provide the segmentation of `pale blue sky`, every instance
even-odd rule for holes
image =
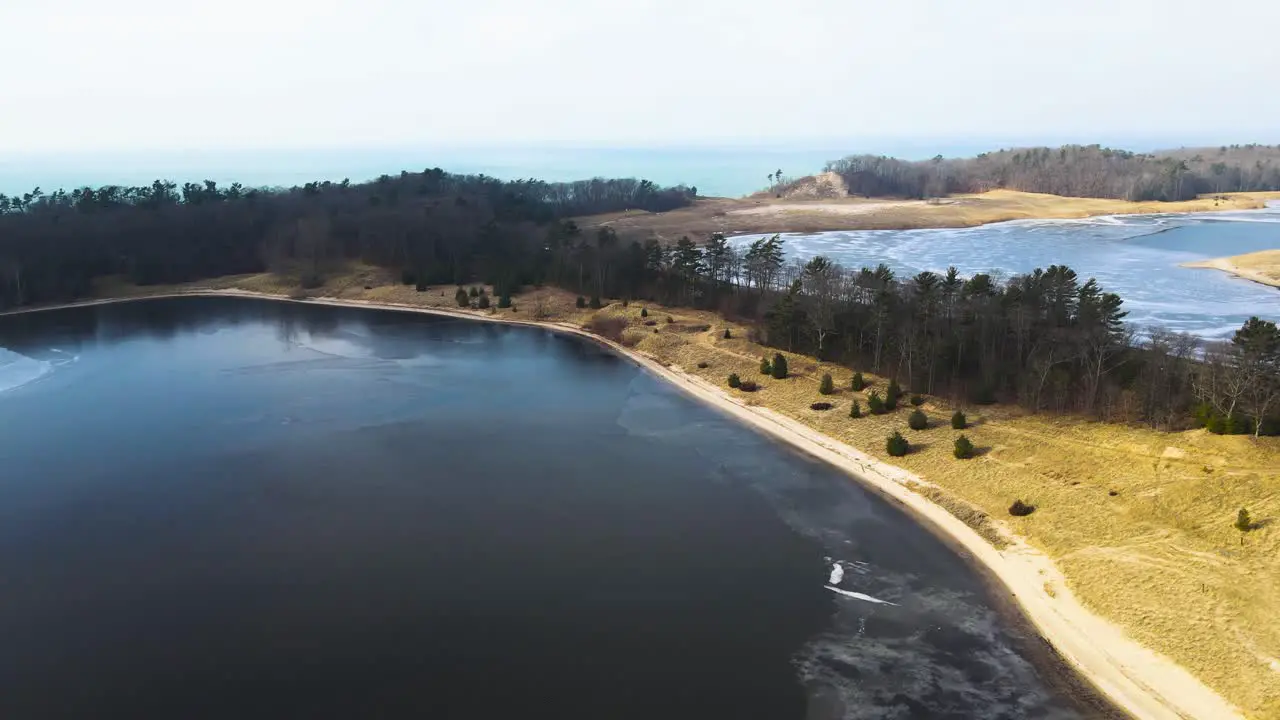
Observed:
[[[1218,4],[1177,0],[897,0],[879,3],[857,0],[646,0],[598,2],[559,0],[231,0],[185,2],[173,0],[4,0],[0,5],[0,152],[283,147],[357,147],[413,144],[562,143],[611,145],[797,141],[865,137],[1178,137],[1211,142],[1280,142],[1280,44],[1280,1],[1250,0]]]

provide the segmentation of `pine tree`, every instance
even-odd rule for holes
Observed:
[[[478,296],[477,305],[478,309],[488,309],[490,306],[490,296],[486,294],[482,294]]]
[[[702,249],[687,236],[683,236],[676,244],[671,254],[671,269],[681,280],[679,287],[679,297],[682,304],[688,302],[690,291],[696,291],[698,280],[705,270]]]
[[[852,403],[850,410],[850,418],[858,419],[862,417],[862,413],[860,405],[858,401],[854,400]]]
[[[819,390],[820,394],[828,395],[833,394],[835,391],[834,385],[832,377],[829,373],[825,373],[822,377]]]
[[[854,391],[862,391],[866,386],[862,373],[859,371],[854,373],[850,388]]]
[[[738,374],[734,373],[728,376],[728,386],[731,388],[736,388],[740,387],[741,382]]]
[[[730,329],[726,327],[723,332],[723,339],[731,339],[731,333]]]
[[[459,307],[469,307],[470,301],[467,290],[460,286],[456,289],[455,297],[456,302]]]
[[[771,375],[772,369],[769,361],[767,357],[762,359],[760,365],[760,373],[763,375]]]
[[[578,296],[576,300],[575,304],[577,308],[581,309],[586,307],[586,301],[584,297]]]
[[[776,379],[786,379],[788,376],[788,367],[786,358],[780,353],[776,353],[771,365],[772,373],[772,377]]]
[[[1253,525],[1250,514],[1245,508],[1241,508],[1238,512],[1234,525],[1234,527],[1242,532],[1247,532],[1253,529]]]
[[[953,453],[956,459],[968,459],[973,457],[974,451],[974,446],[965,435],[961,435],[955,440]]]
[[[476,286],[472,286],[469,290],[469,295],[472,299],[478,297],[481,293]]]
[[[1280,330],[1274,322],[1252,317],[1234,333],[1231,343],[1236,372],[1246,390],[1240,396],[1239,400],[1248,417],[1232,418],[1239,427],[1232,427],[1237,432],[1251,432],[1258,438],[1271,410],[1280,404]]]
[[[500,296],[498,303],[498,308],[504,309],[512,306],[511,296],[505,293]]]
[[[909,452],[910,446],[906,438],[896,431],[887,439],[886,448],[888,454],[893,457],[900,457],[904,456]]]
[[[901,388],[896,379],[891,379],[887,387],[884,402],[887,410],[892,410],[896,409],[899,400],[902,394]]]
[[[868,397],[868,407],[871,414],[876,415],[880,415],[887,412],[883,399],[878,392],[873,391]]]
[[[649,314],[647,310],[647,308],[642,308],[640,314],[641,318],[647,318]]]
[[[926,414],[919,409],[915,409],[910,415],[908,419],[908,424],[910,428],[917,431],[927,429],[928,421]]]
[[[1017,499],[1011,505],[1009,509],[1010,514],[1017,517],[1025,517],[1035,512],[1036,506],[1025,503],[1021,499]]]
[[[797,332],[804,324],[804,313],[798,298],[800,291],[798,279],[789,291],[783,295],[765,312],[764,321],[767,336],[771,345],[793,350]]]
[[[953,415],[951,419],[951,425],[953,429],[962,430],[967,427],[967,422],[965,414],[958,409]]]

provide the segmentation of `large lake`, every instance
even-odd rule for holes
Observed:
[[[885,262],[902,277],[926,270],[942,272],[955,265],[964,276],[993,271],[1004,278],[1057,264],[1069,265],[1084,279],[1094,276],[1106,291],[1119,293],[1130,316],[1125,319],[1140,331],[1156,325],[1209,338],[1226,338],[1252,315],[1280,321],[1280,290],[1233,277],[1219,271],[1179,267],[1184,262],[1280,248],[1280,202],[1263,210],[1183,215],[1142,215],[1098,217],[1078,220],[1022,220],[961,229],[933,229],[890,231],[848,231],[784,235],[787,257],[803,261],[822,254],[853,270]],[[741,248],[760,235],[737,237],[733,243]]]
[[[228,298],[181,298],[0,317],[0,605],[0,718],[398,718],[1094,718],[1103,712],[964,561],[899,511],[835,470],[797,454],[696,403],[630,363],[588,342],[543,331],[412,314]],[[843,570],[842,596],[826,588],[835,561]]]

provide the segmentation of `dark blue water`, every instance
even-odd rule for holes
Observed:
[[[709,718],[1077,718],[1102,713],[1018,620],[996,611],[999,602],[961,559],[893,508],[827,466],[808,460],[688,399],[624,360],[587,342],[529,328],[512,328],[418,315],[238,299],[182,298],[0,317],[0,340],[10,364],[38,370],[0,392],[0,718],[224,718],[406,717]],[[893,605],[837,595],[824,587],[834,561],[846,562],[841,587]]]

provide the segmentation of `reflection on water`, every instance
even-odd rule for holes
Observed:
[[[0,318],[0,347],[50,366],[44,375],[0,395],[0,717],[455,717],[543,715],[586,718],[1093,717],[1098,713],[1046,659],[1034,634],[996,611],[984,586],[956,556],[898,512],[830,468],[795,454],[727,420],[591,343],[542,331],[415,315],[239,299],[181,298]]]
[[[1004,277],[1056,264],[1070,265],[1082,278],[1095,277],[1106,290],[1120,295],[1129,314],[1127,321],[1141,328],[1158,325],[1207,337],[1227,337],[1251,315],[1280,320],[1280,291],[1211,270],[1180,268],[1182,262],[1280,248],[1280,204],[1264,210],[1189,215],[1110,216],[1075,220],[1027,220],[986,225],[972,228],[889,231],[843,231],[786,236],[786,255],[803,261],[822,254],[852,269],[886,263],[903,277],[927,270],[941,272],[954,265],[965,275],[995,271]],[[759,236],[734,238],[735,245],[743,246]]]

